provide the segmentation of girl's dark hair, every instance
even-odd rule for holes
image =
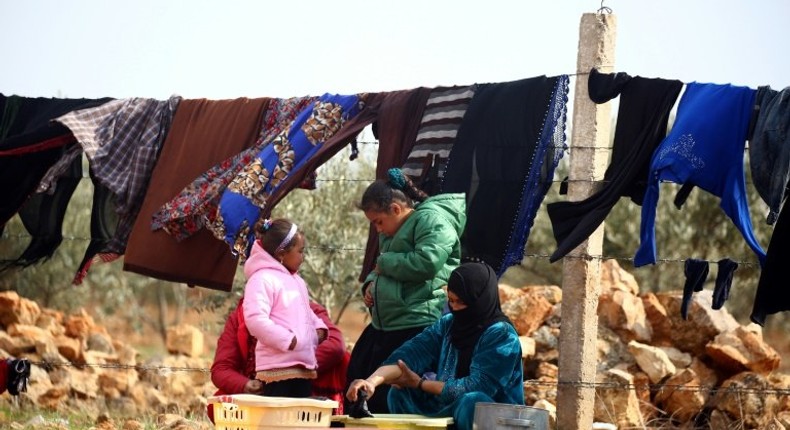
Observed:
[[[390,206],[393,202],[398,202],[408,207],[414,207],[415,202],[418,203],[423,201],[429,196],[416,187],[411,180],[398,168],[393,168],[388,170],[388,180],[379,179],[374,182],[367,188],[363,194],[361,201],[357,204],[358,208],[366,212],[368,211],[389,213],[391,209]]]
[[[261,247],[271,255],[274,256],[279,247],[290,231],[291,227],[294,223],[286,218],[280,218],[272,220],[267,220],[263,222],[258,232]],[[295,245],[297,236],[302,234],[301,230],[297,230],[297,232],[287,245],[280,250],[284,251],[288,251]]]

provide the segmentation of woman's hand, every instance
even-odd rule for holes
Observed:
[[[319,344],[326,340],[328,336],[328,331],[327,329],[319,328],[320,329],[316,329],[317,336],[318,338],[318,342]]]
[[[392,381],[391,385],[399,389],[404,388],[416,388],[420,380],[420,375],[411,370],[406,363],[399,359],[397,364],[399,369],[400,369],[401,373],[396,379]]]
[[[375,385],[367,380],[361,379],[354,379],[349,386],[345,397],[351,401],[357,401],[358,395],[359,390],[364,390],[367,394],[368,398],[372,397],[375,391]]]
[[[244,387],[243,392],[247,394],[261,394],[263,390],[265,384],[261,381],[256,379],[252,379],[246,382]]]
[[[374,304],[373,298],[371,290],[371,282],[367,283],[364,289],[363,300],[365,304],[368,308],[372,307]]]

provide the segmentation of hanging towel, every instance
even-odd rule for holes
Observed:
[[[593,68],[588,78],[588,89],[591,99],[598,104],[604,103],[620,95],[620,100],[611,162],[604,176],[604,184],[601,190],[584,200],[575,202],[566,201],[549,204],[547,208],[557,246],[550,258],[551,263],[561,259],[590,236],[605,219],[620,197],[627,196],[640,206],[644,197],[651,156],[665,136],[670,112],[682,88],[682,82],[675,80],[653,79],[630,76],[624,73],[603,74]]]
[[[179,243],[164,231],[151,231],[151,217],[162,205],[176,195],[195,178],[220,162],[244,150],[256,142],[260,128],[260,122],[269,102],[267,98],[252,99],[239,98],[231,100],[183,100],[176,111],[156,165],[153,170],[143,202],[129,239],[124,260],[124,270],[164,280],[202,286],[219,290],[230,291],[237,264],[226,244],[215,239],[209,231],[201,231]]]
[[[468,105],[474,94],[475,86],[455,86],[453,87],[438,87],[433,89],[427,101],[418,132],[415,144],[402,168],[403,173],[410,176],[415,185],[429,195],[437,194],[450,151],[454,143]]]

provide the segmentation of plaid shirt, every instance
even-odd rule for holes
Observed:
[[[115,234],[108,247],[109,251],[123,253],[134,222],[143,200],[150,176],[181,97],[173,96],[166,101],[138,98],[115,100],[94,108],[71,112],[55,119],[70,129],[80,144],[68,152],[45,176],[39,187],[39,192],[54,190],[54,185],[64,172],[69,163],[83,151],[88,156],[93,174],[98,181],[107,187],[115,194],[119,223]]]

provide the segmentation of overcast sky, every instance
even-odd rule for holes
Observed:
[[[283,97],[403,89],[425,86],[499,82],[541,75],[574,74],[581,14],[597,11],[601,1],[560,0],[530,1],[403,0],[391,1],[361,0],[262,0],[252,1],[230,0],[137,0],[122,2],[98,0],[0,0],[0,93],[34,97],[150,97],[162,99],[176,93],[186,98]],[[618,20],[615,69],[635,75],[695,81],[781,88],[790,85],[790,23],[790,1],[698,0],[610,0],[603,3],[612,9]]]

